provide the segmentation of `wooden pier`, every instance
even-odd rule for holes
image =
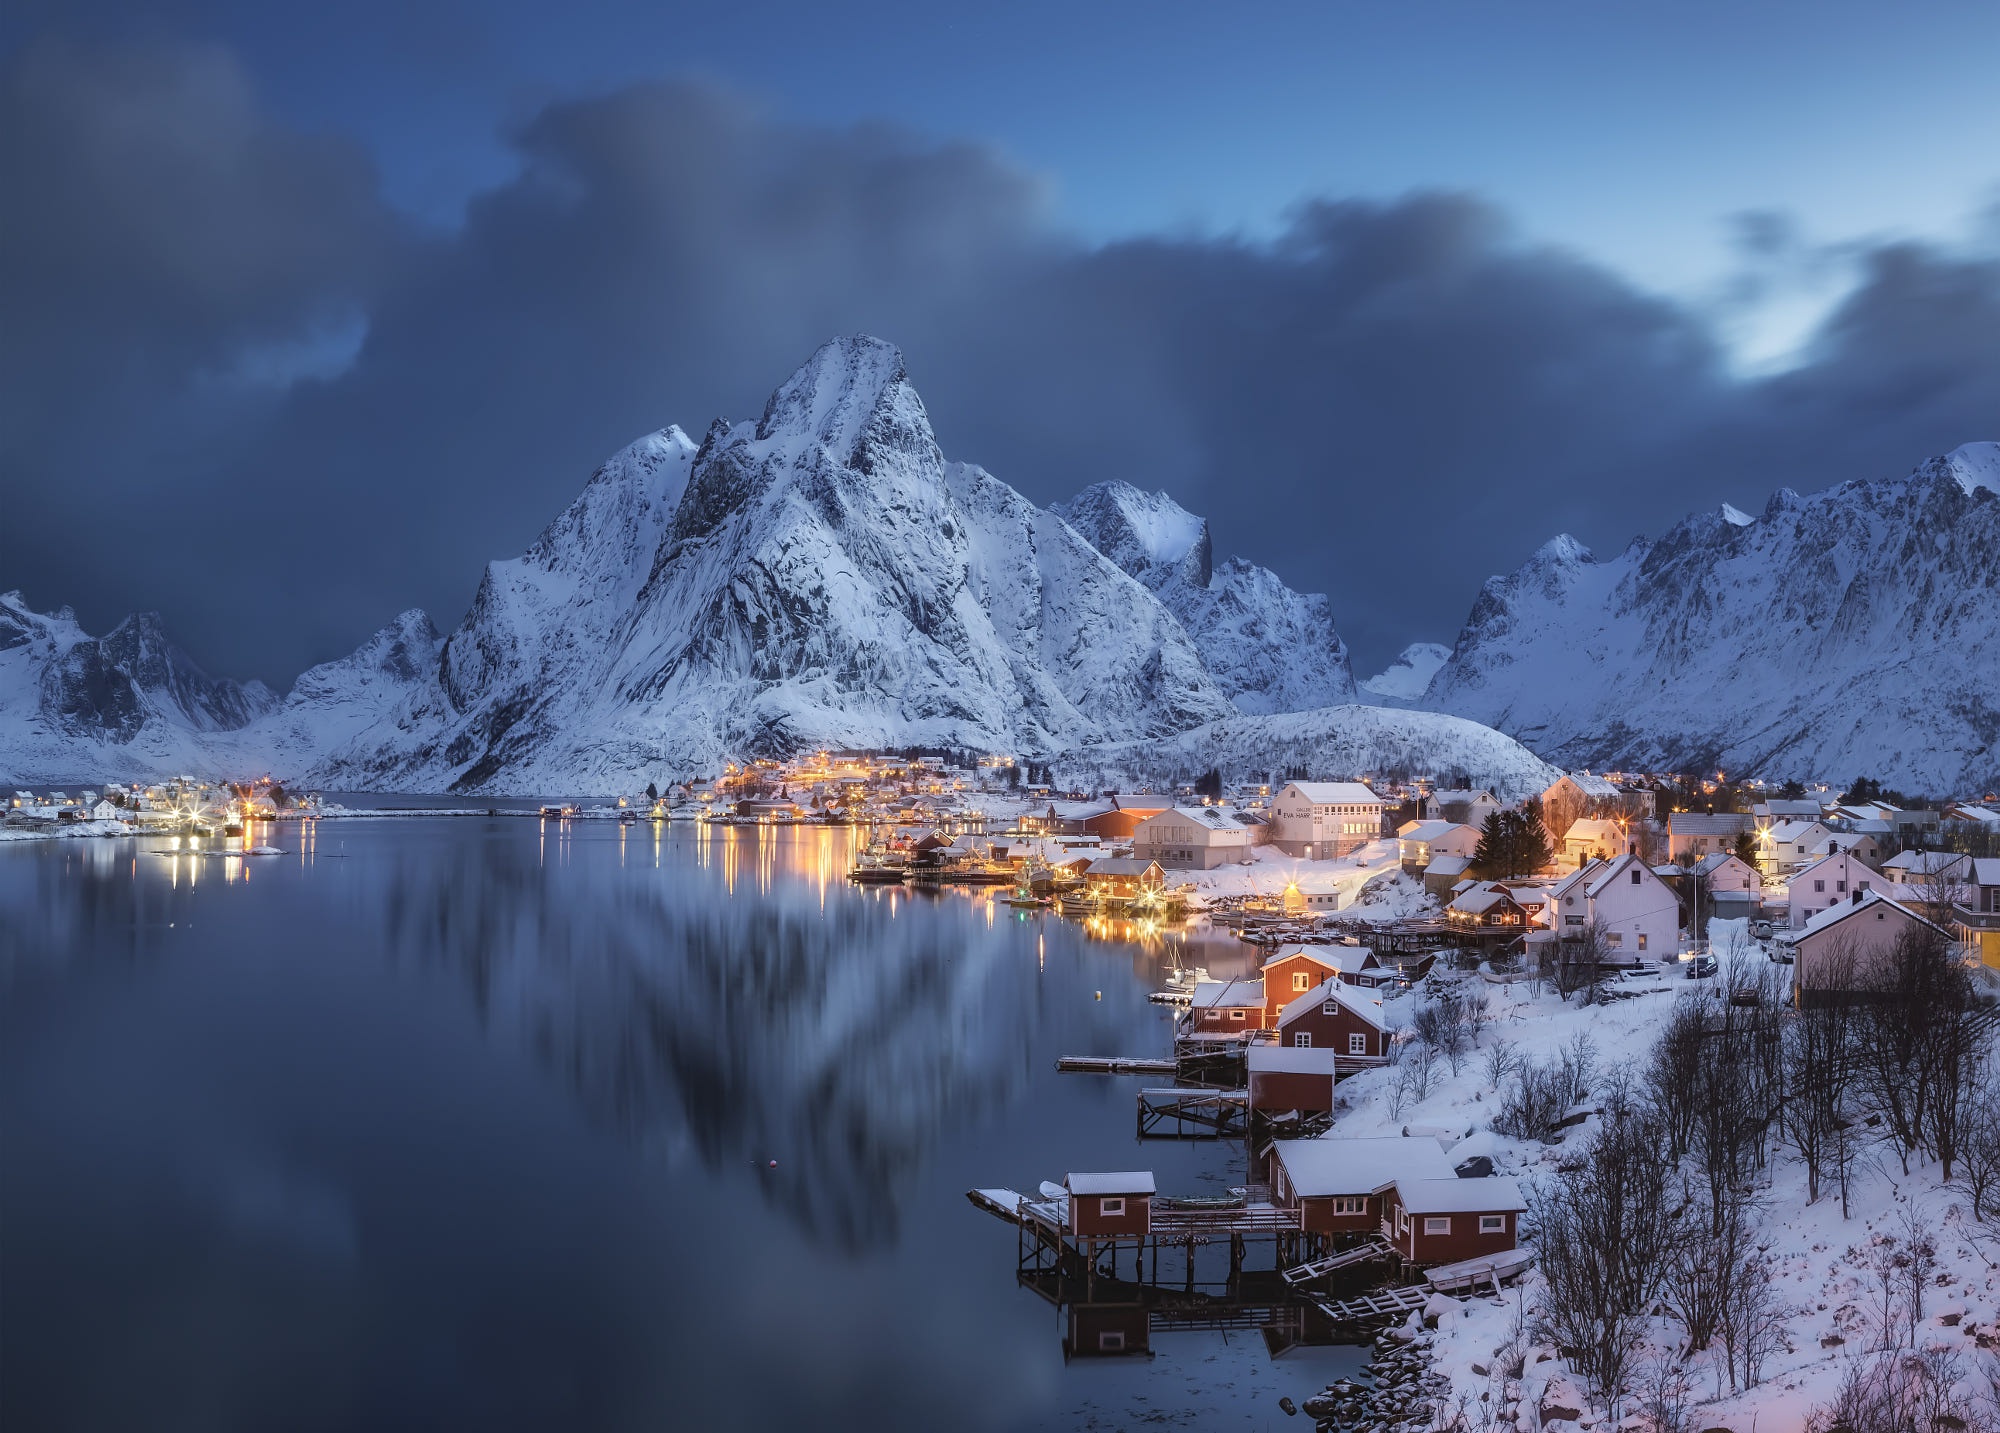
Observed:
[[[1179,1069],[1176,1061],[1152,1058],[1115,1057],[1107,1056],[1066,1056],[1058,1058],[1057,1068],[1059,1072],[1119,1075],[1175,1075]]]
[[[1345,1300],[1334,1300],[1307,1295],[1309,1301],[1335,1324],[1351,1324],[1395,1317],[1423,1309],[1434,1292],[1426,1286],[1403,1286],[1387,1288]]]
[[[1244,1138],[1249,1132],[1248,1091],[1174,1087],[1143,1089],[1137,1094],[1137,1134],[1139,1138]]]
[[[1338,1270],[1373,1260],[1385,1258],[1393,1253],[1391,1246],[1378,1236],[1370,1236],[1367,1242],[1282,1271],[1282,1276],[1286,1283],[1294,1286],[1314,1282]]]

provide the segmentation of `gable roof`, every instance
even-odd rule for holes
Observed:
[[[1815,935],[1854,916],[1886,906],[1913,920],[1942,933],[1942,928],[1898,901],[1873,889],[1859,893],[1859,898],[1835,905],[1810,918],[1793,939],[1797,941]]]
[[[1393,1184],[1402,1205],[1412,1214],[1523,1212],[1528,1206],[1515,1180],[1507,1175],[1476,1178],[1441,1177],[1411,1178],[1406,1176],[1387,1181],[1380,1188]]]
[[[1882,870],[1894,869],[1925,875],[1935,875],[1955,870],[1970,858],[1953,852],[1907,850],[1882,862]]]
[[[1575,820],[1563,835],[1563,841],[1578,840],[1589,840],[1598,841],[1612,839],[1621,842],[1623,838],[1618,822],[1612,819],[1584,817]]]
[[[1470,914],[1482,914],[1503,903],[1522,908],[1508,889],[1495,883],[1486,883],[1467,891],[1457,897],[1449,904],[1448,909],[1458,910]]]
[[[1345,945],[1322,946],[1291,945],[1278,947],[1263,963],[1261,969],[1267,969],[1281,961],[1303,956],[1330,971],[1354,972],[1380,964],[1371,948]]]
[[[1604,778],[1585,772],[1567,774],[1567,779],[1577,787],[1585,796],[1595,798],[1616,797],[1622,794],[1619,787]],[[1561,778],[1551,786],[1561,784]]]
[[[1211,830],[1221,831],[1244,830],[1249,825],[1238,812],[1215,806],[1174,806],[1146,818],[1140,825],[1149,826],[1170,816],[1186,820]]]
[[[1157,862],[1147,859],[1107,857],[1092,861],[1086,871],[1086,875],[1123,876],[1141,876],[1149,869],[1158,869]]]
[[[1436,803],[1445,804],[1474,803],[1483,800],[1499,804],[1497,798],[1489,790],[1464,788],[1439,788],[1432,791],[1430,799]]]
[[[1334,1001],[1381,1032],[1387,1028],[1379,1000],[1368,1001],[1356,988],[1334,977],[1298,996],[1285,1005],[1277,1018],[1280,1027],[1313,1009]]]
[[[1650,881],[1658,883],[1659,879],[1645,863],[1635,856],[1626,854],[1602,863],[1597,867],[1586,889],[1586,894],[1594,900],[1614,882],[1622,878],[1627,870],[1641,870],[1646,874],[1640,884]]]
[[[1670,835],[1686,835],[1733,836],[1751,828],[1751,819],[1739,813],[1724,813],[1718,814],[1683,812],[1671,812],[1667,818]]]
[[[1974,858],[1972,880],[1977,886],[2000,886],[2000,857]]]
[[[1458,824],[1439,819],[1413,823],[1399,832],[1399,839],[1423,842],[1434,841],[1446,833],[1456,828]]]
[[[1414,1180],[1451,1179],[1452,1167],[1438,1142],[1429,1136],[1344,1138],[1330,1136],[1314,1139],[1275,1141],[1273,1148],[1296,1195],[1311,1198],[1371,1193],[1402,1177]]]
[[[1459,876],[1471,866],[1471,858],[1451,855],[1434,857],[1430,862],[1426,872],[1430,876],[1444,878]]]
[[[1732,852],[1712,852],[1699,859],[1692,869],[1704,876],[1711,875],[1732,862],[1742,867],[1747,872],[1755,873],[1750,867]]]
[[[1313,804],[1384,804],[1381,799],[1364,784],[1357,782],[1292,782],[1287,784],[1297,790]]]
[[[1808,833],[1817,827],[1821,827],[1820,821],[1815,818],[1802,820],[1788,820],[1775,823],[1766,833],[1769,840],[1775,844],[1798,843]]]
[[[1260,979],[1233,979],[1224,981],[1199,981],[1191,997],[1191,1009],[1224,1007],[1261,1007],[1264,1002],[1264,982]]]

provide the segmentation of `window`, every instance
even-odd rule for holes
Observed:
[[[1294,1035],[1294,1048],[1312,1048],[1312,1037],[1310,1032],[1299,1032]]]
[[[1614,931],[1607,934],[1608,943],[1613,946],[1618,946],[1622,945],[1622,933]]]
[[[1640,871],[1636,868],[1631,871],[1631,884],[1637,885],[1641,884],[1642,876]]]
[[[1367,1196],[1336,1196],[1333,1200],[1333,1214],[1355,1215],[1366,1214]]]
[[[1841,893],[1845,893],[1847,884],[1844,879],[1836,882],[1836,892]],[[1823,883],[1816,883],[1816,885],[1823,886]]]
[[[1309,972],[1295,972],[1292,978],[1294,992],[1303,992],[1313,987]]]
[[[1230,1017],[1232,1021],[1241,1022],[1246,1019],[1246,1011],[1239,1009],[1230,1011]]]
[[[1479,1233],[1504,1233],[1506,1229],[1506,1217],[1502,1215],[1482,1215],[1479,1219]]]
[[[1637,937],[1637,949],[1644,950],[1648,948],[1648,937],[1647,933],[1639,933]]]
[[[1339,1014],[1341,1008],[1337,1001],[1329,1000],[1322,1006],[1322,1014],[1329,1016],[1335,1016]]]
[[[1585,923],[1584,918],[1580,915],[1565,915],[1565,926],[1581,926]]]
[[[1367,1036],[1362,1033],[1350,1033],[1348,1041],[1349,1055],[1365,1055],[1367,1051]]]
[[[1825,881],[1822,879],[1816,879],[1814,883],[1814,890],[1817,894],[1825,892]]]
[[[1098,1336],[1098,1348],[1100,1352],[1123,1352],[1126,1346],[1126,1337],[1124,1331],[1101,1331]]]
[[[1427,1235],[1445,1235],[1450,1233],[1451,1221],[1449,1217],[1441,1216],[1430,1216],[1423,1219],[1423,1232]]]
[[[1104,1197],[1099,1200],[1099,1214],[1106,1217],[1124,1216],[1126,1200],[1122,1197]]]

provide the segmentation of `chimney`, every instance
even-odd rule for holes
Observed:
[[[1852,893],[1852,904],[1858,906],[1861,902],[1863,892],[1858,888]]]

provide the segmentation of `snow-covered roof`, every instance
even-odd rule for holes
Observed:
[[[1451,855],[1433,857],[1427,868],[1427,875],[1437,877],[1457,877],[1471,866],[1471,858]]]
[[[1599,798],[1618,797],[1621,793],[1620,788],[1605,778],[1595,776],[1587,772],[1568,773],[1569,780],[1588,797]]]
[[[1296,1047],[1260,1044],[1251,1046],[1247,1056],[1247,1066],[1250,1073],[1336,1074],[1341,1060],[1332,1047]]]
[[[1767,832],[1768,838],[1775,844],[1797,843],[1821,824],[1815,819],[1809,820],[1788,820],[1775,823]]]
[[[1225,981],[1199,981],[1191,997],[1191,1009],[1249,1006],[1262,1006],[1264,1002],[1264,982],[1260,979],[1234,979]]]
[[[1127,857],[1103,857],[1090,862],[1086,874],[1096,876],[1141,876],[1149,869],[1157,869],[1157,863],[1151,860]]]
[[[1883,862],[1882,867],[1885,871],[1893,869],[1921,875],[1937,875],[1958,869],[1968,858],[1961,854],[1950,852],[1910,850],[1902,852]]]
[[[1331,1001],[1339,1004],[1378,1029],[1386,1029],[1380,999],[1370,1000],[1357,989],[1335,977],[1298,996],[1286,1005],[1279,1015],[1279,1025],[1283,1026],[1299,1016]]]
[[[1278,947],[1263,963],[1263,968],[1267,969],[1278,962],[1303,956],[1329,970],[1348,972],[1356,972],[1379,964],[1372,949],[1366,947],[1343,945],[1290,945]]]
[[[1733,862],[1749,870],[1748,866],[1731,852],[1715,852],[1704,856],[1697,861],[1692,869],[1704,876],[1710,875]]]
[[[2000,857],[1974,858],[1972,879],[1975,884],[1981,886],[2000,886]]]
[[[1452,1166],[1437,1141],[1429,1136],[1391,1137],[1327,1138],[1276,1141],[1273,1146],[1295,1193],[1303,1199],[1370,1193],[1402,1178],[1420,1181],[1452,1178]]]
[[[1911,919],[1937,930],[1942,929],[1900,902],[1873,889],[1859,893],[1858,899],[1833,906],[1811,917],[1793,939],[1802,940],[1858,914],[1875,910],[1880,906],[1891,907]]]
[[[1710,814],[1706,813],[1674,812],[1667,817],[1671,835],[1735,835],[1750,828],[1750,818],[1738,813]]]
[[[1450,904],[1448,909],[1476,915],[1484,913],[1503,903],[1516,903],[1513,894],[1504,887],[1493,884],[1478,885],[1456,897]]]
[[[1216,806],[1176,806],[1147,819],[1153,821],[1170,814],[1210,829],[1221,831],[1246,829],[1251,824],[1243,819],[1239,813]]]
[[[1607,818],[1585,818],[1575,820],[1562,837],[1565,843],[1573,840],[1592,841],[1622,841],[1622,835],[1618,822]]]
[[[1412,823],[1399,832],[1399,839],[1428,843],[1457,828],[1457,823],[1441,820],[1428,820]]]
[[[1337,804],[1383,804],[1380,798],[1361,782],[1293,782],[1288,784],[1298,791],[1309,801],[1316,805]]]
[[[1822,804],[1814,800],[1775,799],[1762,803],[1752,809],[1755,815],[1781,819],[1786,818],[1802,818],[1817,819],[1822,813]]]
[[[1143,1171],[1067,1173],[1063,1182],[1072,1195],[1089,1196],[1149,1195],[1157,1192],[1153,1171]]]
[[[1445,804],[1473,803],[1482,800],[1497,802],[1497,798],[1489,791],[1481,789],[1459,788],[1438,788],[1431,793],[1431,800],[1436,803]]]
[[[1436,1214],[1514,1212],[1525,1211],[1527,1205],[1516,1181],[1507,1176],[1462,1179],[1454,1177],[1413,1178],[1404,1176],[1386,1182],[1379,1189],[1393,1182],[1401,1204],[1414,1215]]]

